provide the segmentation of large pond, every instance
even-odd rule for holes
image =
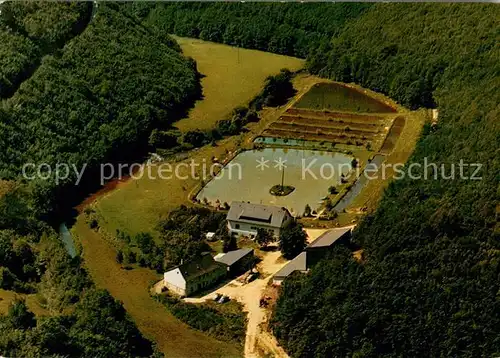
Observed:
[[[259,150],[251,150],[240,153],[212,180],[199,192],[197,199],[202,200],[206,199],[213,204],[219,199],[220,203],[235,201],[246,201],[271,205],[282,206],[297,214],[302,214],[307,203],[314,209],[319,207],[323,198],[328,194],[328,187],[339,185],[341,173],[346,175],[350,169],[352,157],[339,153],[280,148],[267,148]],[[284,184],[296,187],[292,193],[283,197],[272,196],[269,191],[273,185],[281,184],[283,174]],[[280,161],[285,164],[284,175],[279,166]]]
[[[61,223],[59,227],[59,235],[60,239],[63,243],[68,253],[71,257],[76,257],[77,253],[73,240],[72,236],[65,223]]]

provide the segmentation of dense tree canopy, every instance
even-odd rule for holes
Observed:
[[[125,159],[140,153],[152,128],[170,123],[177,118],[199,93],[199,82],[194,63],[184,58],[178,51],[123,14],[118,4],[103,4],[84,32],[69,42],[63,50],[53,56],[46,56],[34,75],[5,103],[0,113],[0,146],[7,149],[0,152],[0,176],[14,178],[19,176],[23,163],[47,163],[53,167],[57,163],[67,163],[81,169],[86,165],[87,180],[100,163]],[[56,205],[61,205],[62,194],[60,187],[75,180],[74,173],[63,183],[55,183],[53,178],[33,183],[33,193],[35,204],[42,214],[52,211]]]
[[[319,50],[308,59],[311,71],[342,81],[354,81],[371,88],[383,91],[408,106],[438,106],[440,119],[433,130],[424,132],[410,161],[423,163],[424,158],[446,168],[446,174],[462,160],[466,163],[482,163],[481,180],[445,179],[400,180],[390,185],[377,211],[364,220],[353,239],[365,249],[366,263],[355,262],[348,252],[338,252],[337,258],[320,263],[309,276],[286,282],[274,318],[275,333],[292,356],[435,356],[482,356],[500,352],[499,255],[498,192],[500,165],[498,160],[500,84],[498,36],[498,7],[485,5],[383,4],[374,7],[357,20],[347,25],[344,32],[332,40],[328,50]]]
[[[0,4],[0,42],[1,46],[0,53],[0,98],[12,95],[22,81],[29,77],[39,64],[42,56],[63,46],[65,42],[83,30],[90,19],[92,8],[91,3],[79,2],[68,2],[50,3],[39,1],[10,1]]]
[[[7,316],[0,317],[0,354],[8,356],[80,356],[125,357],[149,356],[154,353],[151,342],[143,338],[121,305],[105,291],[95,289],[82,265],[80,258],[69,256],[53,229],[39,219],[56,210],[77,188],[69,184],[74,178],[58,183],[53,179],[27,182],[20,178],[23,163],[47,163],[53,167],[57,162],[73,164],[81,168],[85,163],[90,176],[101,162],[131,158],[144,144],[152,128],[173,122],[199,93],[198,75],[193,61],[181,56],[178,46],[169,39],[162,40],[121,12],[122,5],[102,3],[89,25],[91,3],[63,3],[57,4],[9,2],[2,5],[0,35],[2,50],[0,75],[1,95],[8,94],[0,107],[0,253],[0,288],[21,293],[35,293],[37,302],[50,314],[46,317],[33,317],[23,301],[14,302]],[[144,250],[148,251],[148,237],[143,235],[136,239]],[[13,95],[9,92],[18,87],[20,81],[24,81]]]
[[[282,253],[283,257],[287,259],[292,259],[302,252],[307,245],[307,235],[300,223],[294,221],[294,222],[289,225],[281,230],[280,234],[279,243],[279,248]]]
[[[313,48],[317,48],[318,44],[328,43],[331,36],[340,33],[345,23],[361,14],[369,8],[371,4],[316,4],[312,7],[308,4],[297,4],[291,3],[284,6],[280,4],[264,3],[258,5],[237,3],[205,3],[201,2],[187,3],[154,3],[146,4],[137,2],[129,6],[129,11],[140,18],[145,19],[145,23],[154,28],[161,34],[175,33],[180,36],[194,37],[209,41],[224,43],[229,45],[255,49],[305,58]]]
[[[0,354],[7,356],[81,356],[126,357],[150,356],[153,352],[152,344],[143,338],[119,302],[115,301],[106,291],[95,289],[82,265],[79,257],[74,258],[70,257],[52,229],[45,224],[37,221],[30,209],[25,207],[21,210],[15,210],[24,197],[23,189],[14,184],[0,183],[0,210],[9,214],[7,222],[0,222],[0,288],[21,293],[36,293],[37,300],[50,315],[46,317],[34,317],[23,300],[14,300],[6,316],[0,316]]]

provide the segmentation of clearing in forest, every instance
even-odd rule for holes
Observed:
[[[292,71],[302,69],[305,60],[261,51],[245,49],[205,41],[197,39],[174,37],[180,45],[185,56],[191,57],[196,61],[198,70],[204,77],[201,80],[204,98],[196,103],[195,107],[189,112],[189,117],[179,121],[174,125],[183,132],[196,129],[207,130],[214,128],[216,122],[229,116],[233,109],[239,106],[247,105],[262,89],[266,78],[279,73],[280,69],[286,68]]]

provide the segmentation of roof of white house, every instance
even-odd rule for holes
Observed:
[[[287,209],[282,207],[270,206],[259,204],[255,204],[243,202],[233,201],[230,206],[230,209],[227,215],[227,220],[243,222],[254,224],[265,224],[272,227],[279,228],[281,227],[285,218],[290,215]]]
[[[248,255],[253,254],[254,249],[247,248],[243,248],[245,249],[240,249],[232,251],[230,251],[224,254],[219,254],[214,257],[214,260],[218,262],[223,263],[229,266],[231,266],[240,260]]]
[[[342,237],[347,233],[351,231],[352,227],[348,227],[346,228],[338,228],[326,231],[326,232],[321,235],[307,246],[309,248],[324,247],[328,247],[330,246],[336,241]]]
[[[213,271],[222,266],[223,267],[220,263],[216,262],[213,258],[209,253],[204,253],[201,257],[187,263],[182,264],[171,269],[166,272],[169,272],[178,269],[186,281],[197,277],[205,273]]]
[[[306,253],[307,252],[303,251],[280,270],[273,276],[276,278],[283,278],[287,277],[291,274],[296,271],[305,271],[307,270],[306,261]]]

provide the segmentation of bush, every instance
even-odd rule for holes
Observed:
[[[206,333],[220,340],[242,344],[244,343],[246,328],[246,315],[244,314],[240,305],[234,302],[227,303],[222,305],[205,303],[199,304],[192,304],[184,302],[167,294],[154,295],[154,298],[166,306],[169,311],[177,318],[191,327]],[[228,305],[238,305],[238,309],[227,310]]]

